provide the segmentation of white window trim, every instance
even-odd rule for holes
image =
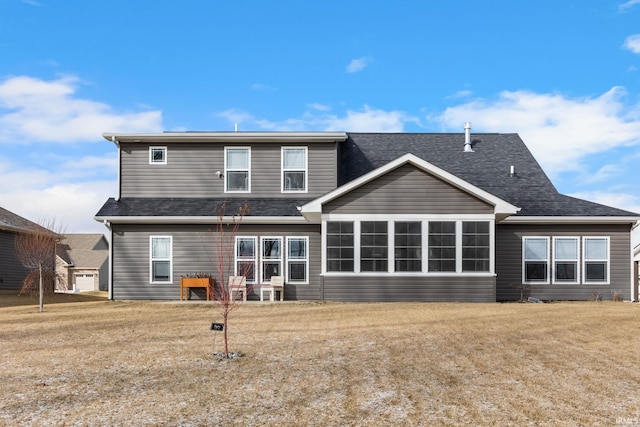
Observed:
[[[224,188],[224,193],[251,193],[251,164],[251,147],[243,146],[239,147],[233,146],[224,147]],[[247,150],[248,154],[247,164],[249,165],[247,169],[228,168],[227,165],[228,150]],[[247,190],[234,191],[228,190],[228,171],[247,171]]]
[[[321,276],[351,276],[355,275],[370,276],[392,275],[401,276],[428,277],[483,277],[495,275],[495,218],[493,214],[481,215],[466,214],[460,215],[410,215],[406,214],[394,215],[382,214],[362,215],[340,214],[326,214],[322,216],[321,241]],[[389,221],[388,233],[394,232],[394,221],[401,221],[422,222],[422,272],[395,272],[394,256],[395,245],[393,236],[389,234],[388,247],[388,252],[389,267],[388,272],[360,272],[360,221]],[[428,272],[428,225],[429,221],[447,221],[456,222],[456,272]],[[349,221],[354,223],[354,272],[327,272],[327,259],[326,255],[327,243],[327,222],[334,221]],[[477,222],[489,222],[490,254],[489,272],[462,272],[462,222]]]
[[[581,284],[581,271],[580,252],[581,248],[580,237],[576,236],[552,236],[552,276],[551,278],[552,284],[558,285],[562,285]],[[558,281],[556,278],[556,274],[557,270],[556,265],[556,261],[562,262],[575,261],[576,263],[576,281]],[[576,240],[576,244],[577,258],[573,259],[564,259],[556,257],[556,241],[561,240],[568,240],[572,239]]]
[[[281,147],[281,174],[280,172],[281,180],[281,193],[308,193],[308,174],[309,176],[308,167],[308,147],[304,146],[288,146],[284,147]],[[287,149],[303,149],[305,153],[305,165],[304,169],[284,169],[284,161],[285,157],[284,154]],[[285,190],[285,171],[304,171],[305,175],[304,190]]]
[[[173,284],[173,240],[172,236],[168,235],[150,235],[149,238],[149,284]],[[168,238],[169,240],[170,250],[169,257],[165,258],[153,258],[153,240],[161,238]],[[154,281],[153,270],[153,261],[169,261],[169,281]]]
[[[522,262],[521,266],[522,274],[522,283],[525,284],[537,285],[550,284],[551,276],[550,266],[551,262],[550,249],[550,236],[523,236],[522,241]],[[546,260],[547,268],[546,274],[547,280],[543,282],[544,281],[526,281],[526,260],[527,262],[525,249],[526,247],[526,241],[529,239],[544,239],[546,242],[547,252],[547,256]],[[534,261],[541,261],[539,260],[531,260]]]
[[[265,262],[272,264],[278,261],[279,267],[280,275],[285,275],[285,272],[283,272],[283,260],[284,256],[283,252],[285,249],[283,246],[283,242],[284,240],[282,236],[260,236],[259,256],[260,278],[260,283],[270,283],[270,277],[268,278],[263,277],[264,270],[263,269]],[[265,259],[263,252],[263,242],[266,240],[278,240],[280,243],[280,254],[279,258],[273,258]]]
[[[168,150],[166,146],[150,146],[149,149],[149,164],[152,165],[167,165]],[[164,157],[163,161],[159,162],[158,161],[154,161],[152,152],[159,149],[164,151]]]
[[[238,270],[238,261],[249,262],[253,262],[254,280],[252,281],[247,278],[247,283],[254,284],[259,280],[259,271],[257,271],[258,263],[257,264],[258,256],[257,251],[261,248],[258,248],[258,238],[255,236],[236,236],[234,243],[234,275],[236,276],[240,274]],[[252,258],[238,258],[238,241],[239,239],[249,240],[253,240],[254,244],[254,254]]]
[[[286,236],[286,257],[285,255],[286,260],[285,279],[286,283],[296,284],[304,285],[309,284],[309,236]],[[290,259],[289,254],[289,240],[304,240],[306,246],[305,259],[297,258]],[[305,262],[305,281],[292,281],[289,277],[289,262],[301,262],[303,261]]]
[[[584,281],[584,285],[610,285],[611,264],[610,243],[610,236],[582,236],[582,261],[581,263],[584,274],[583,273]],[[586,259],[586,242],[590,239],[602,239],[606,240],[607,257],[603,259]],[[607,274],[606,281],[587,281],[586,269],[586,265],[587,261],[606,262],[607,266]]]

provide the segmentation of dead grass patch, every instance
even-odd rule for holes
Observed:
[[[342,425],[592,425],[640,423],[639,371],[637,366],[640,343],[636,336],[640,305],[625,303],[485,304],[427,304],[421,303],[357,304],[248,304],[231,315],[230,350],[247,353],[240,359],[219,361],[211,354],[222,346],[221,333],[209,331],[210,321],[220,321],[212,304],[112,302],[104,300],[45,304],[45,313],[37,313],[37,305],[2,304],[0,310],[0,383],[0,425]]]

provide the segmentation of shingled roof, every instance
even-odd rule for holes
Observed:
[[[5,230],[15,232],[30,232],[34,231],[39,230],[50,232],[51,231],[37,224],[9,211],[5,209],[0,207],[0,230]]]
[[[408,153],[413,154],[442,169],[492,194],[521,208],[518,216],[637,216],[637,214],[560,194],[551,182],[519,136],[514,133],[506,134],[490,133],[472,134],[471,140],[473,152],[463,152],[465,136],[463,133],[349,133],[349,139],[340,145],[340,163],[338,185],[342,185]],[[510,175],[512,165],[516,174]]]

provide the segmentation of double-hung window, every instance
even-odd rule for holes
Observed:
[[[586,284],[595,283],[609,283],[609,237],[583,237],[583,263],[584,279]]]
[[[523,283],[549,283],[549,237],[525,237],[523,240],[524,265],[523,272]]]
[[[225,147],[224,153],[225,171],[224,175],[225,185],[225,192],[250,192],[250,182],[251,178],[250,167],[251,163],[250,148],[246,147]]]
[[[167,147],[150,146],[149,149],[149,164],[160,165],[167,165]]]
[[[286,273],[287,283],[298,283],[303,284],[308,283],[308,267],[309,263],[308,256],[308,237],[287,237],[287,275]]]
[[[150,283],[172,283],[172,236],[150,236]]]
[[[442,222],[444,221],[432,221],[428,223],[429,230],[428,233],[428,271],[433,272],[456,272],[456,223],[452,221]]]
[[[553,271],[554,269],[553,278],[554,283],[579,283],[579,275],[578,271],[579,257],[579,238],[575,237],[554,237],[553,240]]]
[[[351,221],[332,221],[326,223],[326,239],[327,271],[332,272],[354,272],[354,223]]]
[[[490,271],[490,236],[489,223],[485,221],[477,222],[472,221],[466,222],[462,222],[462,272],[486,272]]]
[[[361,221],[360,246],[360,252],[361,258],[360,267],[360,271],[365,272],[384,272],[388,271],[388,223],[385,221]]]
[[[395,272],[420,272],[422,269],[422,231],[421,222],[417,221],[405,222],[407,221],[398,221],[394,223],[394,241],[395,249],[394,254]]]
[[[235,268],[234,275],[239,276],[246,276],[247,283],[256,283],[256,269],[257,257],[256,255],[257,237],[236,237],[235,258]]]
[[[261,251],[261,277],[263,283],[269,282],[272,276],[282,276],[282,237],[263,237],[261,240],[262,253]]]
[[[307,147],[282,147],[282,192],[307,192],[307,179],[308,173],[307,166],[308,162]]]

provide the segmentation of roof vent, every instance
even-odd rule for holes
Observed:
[[[464,152],[473,152],[470,135],[471,124],[470,122],[466,122],[464,123],[465,135]]]

